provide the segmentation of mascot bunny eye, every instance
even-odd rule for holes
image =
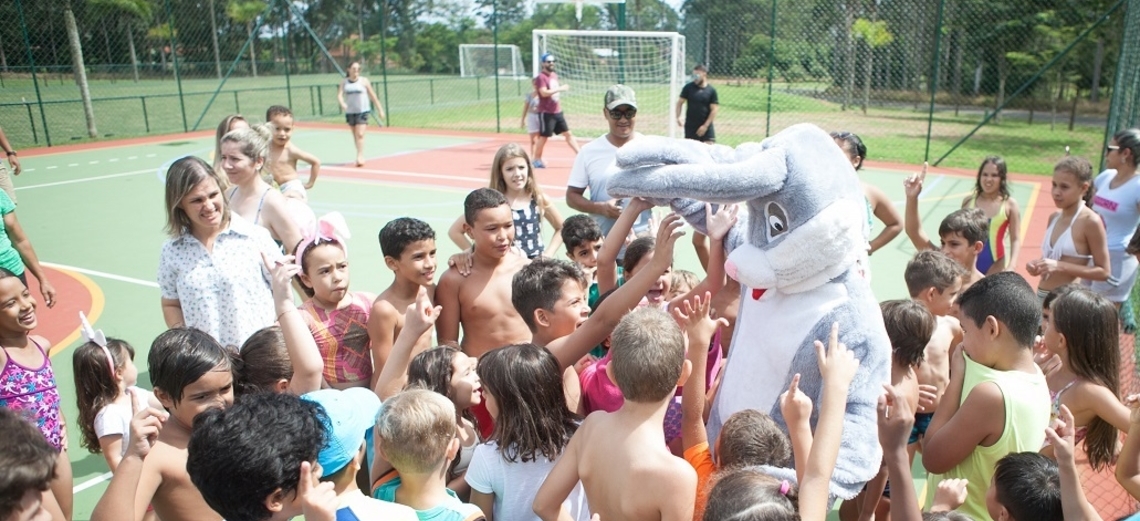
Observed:
[[[775,202],[769,202],[765,209],[765,213],[767,225],[767,233],[769,242],[788,231],[788,220],[786,212],[782,206]]]

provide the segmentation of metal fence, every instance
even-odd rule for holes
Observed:
[[[1042,164],[1012,165],[1016,171],[1040,171],[1068,145],[1076,153],[1098,158],[1106,132],[1137,124],[1139,65],[1135,29],[1126,35],[1124,17],[1138,18],[1138,0],[1005,0],[802,0],[686,0],[679,10],[660,0],[633,0],[605,7],[586,5],[579,20],[572,4],[534,4],[519,0],[13,0],[0,5],[0,45],[0,124],[17,146],[60,145],[68,142],[210,128],[225,115],[240,111],[256,119],[269,104],[289,104],[300,119],[339,121],[336,85],[349,61],[361,61],[394,126],[518,132],[523,96],[532,89],[528,80],[502,64],[487,77],[460,77],[460,44],[516,45],[528,70],[531,63],[531,31],[537,28],[598,30],[679,31],[686,37],[686,68],[705,62],[721,102],[716,124],[718,140],[730,144],[759,139],[795,122],[812,121],[828,129],[857,132],[869,144],[871,159],[974,167],[983,155],[1039,148]],[[604,133],[604,119],[578,106],[589,106],[594,93],[569,91],[567,119],[579,135]]]

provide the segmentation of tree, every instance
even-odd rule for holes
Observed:
[[[862,112],[866,114],[869,101],[873,67],[873,61],[875,50],[884,47],[894,41],[894,37],[888,29],[886,21],[874,21],[874,10],[870,21],[861,17],[854,22],[853,29],[857,38],[863,41],[867,49],[866,58],[864,64],[864,71],[863,94]]]
[[[222,77],[220,58],[220,53],[218,37],[217,20],[217,12],[215,6],[215,0],[209,0],[208,5],[211,31],[211,35],[214,57],[217,78],[221,79]]]
[[[249,48],[251,64],[251,72],[253,77],[257,77],[257,69],[255,43],[257,39],[254,33],[254,23],[262,13],[266,10],[267,6],[265,2],[258,0],[230,0],[226,10],[227,16],[236,23],[246,25],[247,32],[249,40]]]
[[[63,4],[65,25],[68,37],[72,60],[73,72],[76,83],[79,88],[87,127],[87,133],[90,138],[97,138],[98,134],[86,74],[81,43],[75,16],[73,12],[70,0],[64,0]]]
[[[141,21],[149,19],[152,15],[153,6],[149,0],[88,0],[90,8],[98,10],[108,15],[110,21],[105,20],[103,24],[110,23],[122,26],[126,33],[132,68],[133,78],[136,84],[139,80],[138,62],[133,33],[133,27]],[[112,63],[110,51],[108,49],[108,63]]]

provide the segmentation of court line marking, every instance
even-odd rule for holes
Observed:
[[[105,306],[105,295],[102,291],[101,287],[88,277],[74,270],[44,262],[42,265],[51,267],[79,282],[89,293],[91,300],[91,308],[86,312],[90,323],[95,324],[101,316]],[[81,337],[81,328],[77,326],[67,336],[49,349],[49,357],[53,357],[63,351]]]
[[[41,262],[43,265],[63,270],[68,270],[87,275],[125,282],[149,287],[158,288],[159,286],[157,282],[134,278],[95,270],[66,265],[47,262]]]
[[[107,472],[96,477],[90,479],[73,487],[73,494],[76,494],[85,490],[93,487],[103,482],[108,481],[112,478],[113,474],[112,472]]]
[[[486,185],[486,179],[442,174],[434,174],[391,170],[371,169],[350,167],[330,166],[322,166],[322,170],[335,170],[349,172],[357,172],[373,174],[406,177],[412,177],[445,180],[457,180],[482,185]],[[546,185],[544,184],[540,187],[547,190],[565,191],[566,187],[557,185]],[[332,178],[340,180],[351,179],[355,179],[363,181],[369,181],[369,179],[364,179],[348,177]],[[429,186],[428,189],[437,189],[441,188],[456,189],[463,189],[460,187],[445,187]]]
[[[73,184],[107,179],[152,173],[155,169],[146,169],[116,174],[60,181],[45,183],[34,185],[17,186],[15,190],[23,190]]]

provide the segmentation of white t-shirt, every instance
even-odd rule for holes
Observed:
[[[419,521],[416,512],[412,509],[404,505],[376,499],[366,496],[358,489],[345,492],[338,497],[339,503],[338,512],[342,510],[348,510],[360,520],[411,521]],[[340,513],[337,518],[340,519]]]
[[[501,455],[495,441],[477,446],[465,479],[472,489],[481,493],[495,495],[493,510],[493,518],[511,521],[535,521],[539,519],[534,513],[532,507],[537,492],[556,462],[540,458],[536,461],[508,463]],[[581,483],[577,483],[563,505],[575,521],[589,521],[590,513]]]
[[[124,441],[121,445],[121,456],[125,455],[129,444],[127,440],[129,436],[132,413],[131,407],[127,404],[116,404],[112,403],[98,411],[94,420],[94,430],[98,438],[114,435],[121,435]],[[132,386],[130,389],[139,408],[148,407],[153,394],[147,390]]]
[[[586,189],[590,201],[603,202],[612,200],[607,191],[607,182],[616,171],[616,153],[618,149],[603,135],[582,146],[574,161],[568,183],[569,187]],[[616,220],[601,215],[591,214],[602,230],[603,235],[608,235]],[[643,212],[634,225],[634,229],[638,231],[647,230],[652,213],[648,210]],[[642,135],[635,132],[633,140]]]

